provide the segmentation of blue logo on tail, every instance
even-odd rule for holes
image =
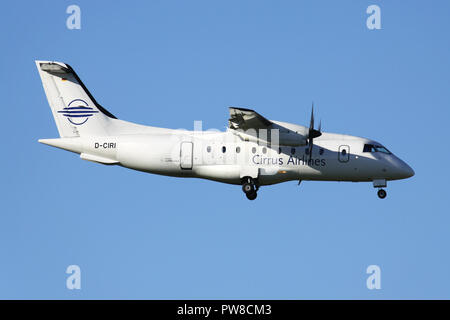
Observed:
[[[81,99],[74,99],[69,103],[67,107],[63,108],[64,109],[57,112],[60,113],[68,119],[71,124],[77,125],[81,125],[85,123],[88,119],[99,111],[96,111],[91,107],[85,101]]]

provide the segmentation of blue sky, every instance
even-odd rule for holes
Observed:
[[[3,45],[0,53],[3,120],[0,130],[2,137],[0,239],[0,298],[57,299],[131,298],[142,299],[253,298],[276,299],[347,299],[450,298],[449,215],[448,209],[449,153],[447,147],[450,92],[449,1],[354,1],[9,1],[1,5],[0,34]],[[194,120],[202,120],[204,128],[226,128],[229,105],[253,108],[270,119],[307,124],[313,99],[324,131],[345,133],[377,139],[414,168],[416,174],[412,179],[389,183],[387,199],[380,201],[370,183],[304,182],[299,188],[296,182],[261,188],[257,201],[247,201],[239,187],[195,179],[187,180],[151,175],[116,167],[103,166],[80,160],[77,155],[38,144],[37,139],[58,136],[33,60],[37,59],[64,61],[71,64],[100,103],[121,119],[162,127],[192,129]],[[67,265],[80,265],[82,273],[82,290],[66,290]],[[366,289],[366,267],[373,264],[381,266],[382,290]],[[73,3],[81,7],[81,30],[66,29],[66,8]],[[380,5],[382,30],[368,30],[366,8],[372,4]]]

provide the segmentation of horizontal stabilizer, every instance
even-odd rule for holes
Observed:
[[[40,64],[41,70],[48,72],[55,73],[59,74],[70,73],[70,70],[66,67],[56,63],[48,62],[44,62]]]

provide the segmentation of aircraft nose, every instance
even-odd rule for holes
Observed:
[[[402,179],[410,178],[411,177],[415,175],[415,173],[413,169],[407,164],[403,161],[400,160],[399,163],[397,170],[398,170]]]

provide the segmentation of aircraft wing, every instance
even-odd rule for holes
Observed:
[[[234,129],[248,130],[249,129],[267,129],[273,125],[271,121],[267,119],[253,110],[249,109],[241,108],[230,107],[229,110],[230,114],[229,123],[229,128]]]

